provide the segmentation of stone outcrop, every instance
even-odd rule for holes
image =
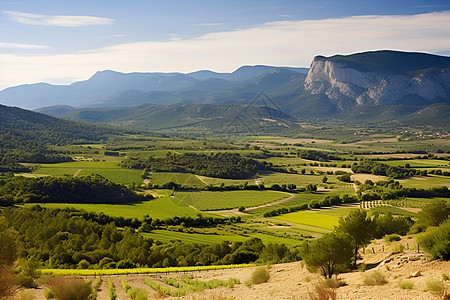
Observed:
[[[376,105],[403,104],[420,101],[421,106],[439,102],[445,102],[450,103],[450,67],[438,68],[434,67],[421,70],[412,70],[408,72],[397,72],[379,70],[370,70],[370,68],[359,67],[357,63],[343,59],[336,59],[317,56],[313,60],[305,81],[305,89],[313,94],[321,94],[325,95],[342,110],[353,106],[369,104]]]

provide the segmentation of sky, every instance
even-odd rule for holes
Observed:
[[[308,67],[314,56],[321,55],[349,54],[364,51],[385,49],[431,53],[450,56],[450,0],[380,0],[376,1],[356,0],[329,1],[277,0],[80,0],[75,1],[25,0],[0,0],[0,90],[12,86],[42,82],[54,84],[65,84],[88,79],[97,71],[112,70],[123,72],[179,72],[186,73],[204,69],[220,72],[230,72],[244,65],[262,65]]]

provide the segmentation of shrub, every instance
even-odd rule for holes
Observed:
[[[114,284],[110,278],[108,278],[108,282],[109,296],[110,300],[116,300],[118,295],[117,294],[115,290],[115,288]]]
[[[401,237],[399,235],[395,234],[386,234],[384,237],[385,241],[389,243],[393,241],[400,241],[401,239]]]
[[[441,299],[446,294],[446,290],[444,282],[436,279],[432,279],[428,281],[427,280],[426,284],[428,291],[429,291]]]
[[[9,299],[7,298],[13,296],[16,290],[16,282],[12,269],[7,267],[0,267],[0,299]]]
[[[376,286],[385,284],[388,282],[385,277],[382,273],[378,271],[375,271],[369,274],[366,274],[364,280],[363,279],[364,285],[372,286]]]
[[[269,271],[267,267],[259,267],[253,272],[250,280],[249,285],[256,284],[266,283],[270,279],[270,275]]]
[[[62,277],[48,279],[46,285],[51,291],[55,298],[59,300],[86,300],[91,299],[92,289],[91,284],[86,283],[81,279]]]
[[[337,299],[337,291],[338,285],[334,285],[329,282],[326,280],[321,279],[320,281],[315,284],[314,285],[314,290],[315,291],[311,292],[308,291],[309,298],[312,300],[329,300],[329,299],[333,300]]]
[[[431,256],[435,259],[439,259],[450,260],[450,220],[446,221],[437,227],[430,227],[423,235],[419,237],[419,243],[425,250],[429,252]]]
[[[238,209],[239,212],[243,212],[245,209],[245,207],[244,206],[240,206]]]
[[[404,245],[397,245],[399,244],[395,245],[395,246],[392,251],[392,254],[403,253],[404,251]]]
[[[406,280],[402,280],[399,284],[399,287],[402,289],[412,289],[414,285],[414,283],[410,281]]]

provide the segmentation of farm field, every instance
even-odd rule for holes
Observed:
[[[99,213],[104,213],[111,216],[129,218],[135,218],[142,219],[143,216],[147,214],[153,218],[158,218],[162,219],[166,218],[170,218],[174,216],[190,216],[195,217],[199,212],[191,208],[184,202],[175,198],[168,197],[166,198],[159,198],[139,203],[113,204],[78,204],[56,203],[39,204],[42,206],[52,208],[59,208],[72,207],[76,209],[85,209],[83,210]],[[25,206],[32,205],[33,204],[28,204]]]
[[[73,176],[84,176],[94,174],[98,174],[116,183],[123,184],[128,184],[133,183],[140,184],[143,182],[142,175],[142,171],[121,168],[118,164],[118,162],[110,161],[103,162],[91,161],[77,161],[73,162],[70,162],[54,164],[40,164],[38,170],[33,173],[36,175],[41,175],[62,176],[66,175]]]
[[[404,187],[415,188],[430,188],[434,187],[445,186],[450,187],[450,177],[446,176],[430,175],[426,175],[428,176],[417,176],[406,179],[397,179]]]
[[[204,182],[195,175],[188,173],[157,172],[153,172],[150,174],[149,181],[150,183],[156,185],[161,185],[169,182],[173,182],[180,185],[185,186],[197,188],[202,188],[206,186]]]
[[[175,194],[175,198],[179,199],[199,210],[219,210],[237,208],[241,206],[247,207],[251,207],[269,203],[289,197],[288,193],[276,191],[263,191],[242,190],[238,191],[223,191],[215,192],[211,191],[191,192],[178,192]]]
[[[331,230],[339,224],[337,217],[320,214],[310,211],[300,211],[296,212],[290,213],[276,217],[274,218],[295,223],[318,227]]]
[[[219,235],[211,234],[189,233],[179,232],[175,231],[161,230],[153,230],[149,233],[140,233],[146,238],[150,238],[164,243],[169,242],[175,240],[179,240],[183,242],[191,243],[214,244],[220,243],[224,241],[233,242],[238,241],[242,242],[250,238],[239,235]]]
[[[411,159],[407,160],[391,160],[383,161],[383,164],[384,163],[391,166],[405,166],[405,164],[409,164],[411,168],[450,168],[450,165],[448,161],[436,159]]]

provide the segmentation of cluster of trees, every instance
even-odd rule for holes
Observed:
[[[405,217],[394,217],[390,214],[383,216],[376,216],[372,217],[368,216],[366,211],[362,210],[357,210],[351,212],[348,216],[339,220],[339,224],[333,232],[325,234],[322,238],[317,239],[313,241],[305,241],[301,246],[301,254],[308,267],[312,270],[320,270],[325,277],[330,278],[335,274],[348,270],[351,266],[356,267],[359,249],[369,244],[371,239],[394,233],[399,234],[406,234],[413,223],[412,219]]]
[[[120,229],[112,223],[103,225],[91,220],[87,220],[81,216],[75,216],[63,210],[53,210],[34,206],[30,209],[24,208],[5,208],[1,214],[18,233],[17,241],[20,257],[27,259],[31,257],[42,265],[49,268],[118,268],[189,266],[219,264],[236,264],[253,262],[272,263],[293,261],[299,259],[299,252],[295,249],[290,249],[283,245],[264,245],[260,239],[253,238],[243,242],[223,243],[212,245],[182,243],[178,241],[165,244],[157,243],[150,239],[146,239],[132,228],[127,227]]]
[[[99,175],[91,175],[80,177],[71,177],[67,176],[58,178],[54,177],[28,178],[24,177],[15,177],[9,180],[0,187],[0,205],[4,206],[11,205],[15,203],[112,203],[121,203],[134,202],[152,199],[151,196],[142,196],[137,194],[121,185],[116,184]]]
[[[341,160],[342,158],[338,156],[333,155],[329,153],[313,150],[298,150],[297,152],[297,156],[302,158],[305,159],[311,160],[324,162],[328,162],[331,160]]]
[[[371,160],[366,159],[356,163],[354,163],[351,168],[354,173],[367,173],[371,174],[387,176],[393,178],[398,178],[409,177],[417,175],[421,175],[423,176],[427,175],[427,170],[419,170],[408,168],[390,166],[386,164],[378,162]]]
[[[181,172],[190,173],[205,176],[221,178],[240,179],[250,178],[256,175],[260,170],[277,170],[271,163],[257,161],[251,158],[247,158],[235,153],[228,153],[204,154],[191,153],[179,154],[169,152],[164,158],[160,158],[150,157],[146,159],[133,157],[126,158],[121,165],[126,168],[141,169],[145,169],[146,173],[158,171],[161,172]]]
[[[358,193],[360,201],[383,200],[392,200],[399,199],[405,197],[418,198],[422,198],[443,197],[450,198],[450,190],[446,186],[430,188],[431,189],[415,188],[406,188],[401,185],[398,181],[390,180],[383,181],[379,181],[375,183],[370,180],[366,180],[364,184],[360,184],[358,187]]]

